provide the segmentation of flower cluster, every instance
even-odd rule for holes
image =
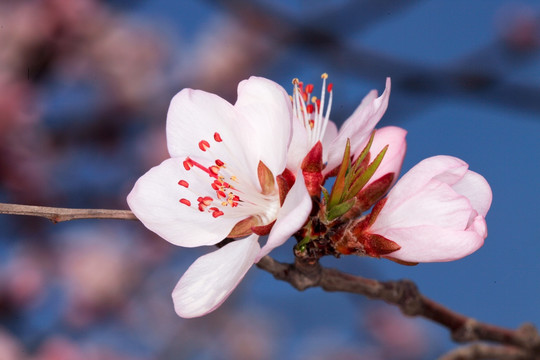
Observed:
[[[405,130],[390,126],[373,130],[387,109],[391,84],[389,78],[381,97],[373,89],[339,129],[330,119],[334,86],[326,83],[328,75],[323,74],[321,97],[314,96],[314,86],[295,79],[292,97],[278,84],[263,78],[253,77],[238,84],[238,101],[233,105],[215,95],[203,91],[184,89],[173,98],[167,118],[167,144],[171,157],[150,170],[137,181],[127,200],[131,209],[145,226],[173,244],[186,247],[217,245],[218,249],[194,261],[173,290],[174,309],[181,317],[197,317],[213,311],[227,298],[252,265],[294,235],[298,241],[295,250],[296,256],[317,259],[324,255],[353,254],[387,258],[404,264],[458,259],[471,253],[481,246],[487,234],[484,218],[491,204],[491,189],[483,177],[469,170],[465,162],[449,156],[436,156],[422,161],[396,182],[406,150]],[[324,188],[325,180],[335,176],[335,183],[330,191]],[[264,246],[260,245],[261,236],[266,236]]]

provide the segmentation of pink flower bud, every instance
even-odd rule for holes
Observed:
[[[488,230],[484,218],[488,211],[492,200],[492,194],[489,184],[482,176],[468,169],[468,164],[459,159],[448,156],[435,156],[422,161],[405,174],[390,191],[383,207],[367,232],[380,235],[398,244],[401,248],[385,257],[406,262],[432,262],[456,260],[472,253],[482,246]]]
[[[380,151],[388,144],[388,149],[381,163],[374,174],[366,185],[366,187],[373,183],[388,173],[394,173],[394,180],[391,185],[394,184],[399,175],[406,151],[406,141],[405,139],[407,132],[406,130],[395,126],[388,126],[376,130],[372,145],[370,151],[370,157],[371,159],[375,158]],[[355,157],[361,152],[359,150]]]
[[[373,159],[388,144],[388,148],[384,157],[374,174],[356,197],[361,211],[366,211],[377,201],[384,196],[390,187],[395,183],[401,169],[406,150],[406,142],[405,138],[407,131],[401,128],[393,126],[389,126],[376,130],[374,138],[370,150],[370,159]],[[355,156],[359,156],[360,150]]]

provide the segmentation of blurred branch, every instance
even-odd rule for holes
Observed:
[[[497,40],[455,61],[457,65],[443,66],[429,66],[378,52],[359,46],[352,46],[348,39],[352,26],[337,27],[324,25],[334,23],[343,23],[342,18],[357,15],[358,8],[346,6],[328,13],[324,12],[323,17],[312,17],[308,21],[288,14],[265,2],[254,1],[247,3],[240,0],[212,0],[211,2],[222,8],[262,38],[273,41],[275,48],[303,48],[314,53],[318,60],[358,78],[371,79],[379,82],[387,76],[392,76],[393,89],[400,93],[411,94],[418,98],[420,102],[417,106],[403,106],[408,112],[423,111],[427,105],[442,99],[446,102],[450,99],[464,99],[536,113],[540,112],[540,91],[535,84],[516,84],[503,78],[508,73],[499,63],[522,66],[526,58],[530,62],[537,61],[539,53],[537,50],[519,56],[508,52],[502,41]],[[365,2],[363,12],[371,7],[375,8],[380,5],[376,2]],[[387,14],[394,9],[399,12],[403,7],[386,4]],[[385,14],[371,9],[379,18]],[[368,21],[362,17],[359,21]],[[354,28],[362,27],[357,24]]]
[[[533,357],[522,350],[511,347],[503,346],[497,346],[485,344],[472,344],[470,345],[464,346],[453,350],[439,358],[439,360],[477,360],[481,359],[502,360],[524,360],[535,359],[539,357]]]
[[[43,217],[48,219],[55,223],[78,219],[107,219],[130,220],[137,220],[134,214],[128,210],[87,209],[80,209],[60,208],[12,204],[0,203],[0,214],[21,215]]]
[[[421,294],[415,284],[411,280],[388,281],[384,282],[343,273],[335,269],[324,268],[318,263],[307,263],[296,260],[295,264],[281,263],[267,256],[256,265],[262,269],[269,272],[277,279],[288,282],[298,290],[304,290],[311,287],[320,287],[326,291],[336,291],[360,294],[370,298],[382,300],[399,307],[404,314],[411,316],[420,316],[431,320],[449,329],[454,341],[458,342],[489,341],[522,349],[531,359],[540,358],[540,336],[534,326],[530,324],[525,324],[516,330],[512,330],[480,322],[451,310]]]
[[[476,344],[458,349],[444,356],[442,360],[473,359],[493,358],[498,359],[540,359],[540,336],[533,324],[524,324],[516,331],[480,322],[451,310],[421,294],[416,285],[411,280],[385,281],[385,282],[348,274],[335,269],[322,267],[318,262],[304,262],[297,258],[294,264],[281,263],[266,255],[257,263],[258,267],[270,273],[277,279],[287,282],[300,291],[313,287],[320,287],[326,291],[332,292],[337,291],[363,295],[369,298],[382,300],[399,307],[403,313],[409,316],[420,316],[431,320],[449,329],[454,341],[459,342],[488,341],[512,347],[498,347]],[[138,220],[130,210],[80,209],[59,208],[0,203],[0,214],[22,215],[44,217],[56,223],[76,219],[107,219]]]

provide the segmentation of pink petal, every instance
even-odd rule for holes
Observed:
[[[234,106],[237,111],[242,114],[243,122],[249,125],[247,129],[242,126],[237,126],[235,130],[243,136],[243,140],[246,144],[250,144],[247,148],[251,156],[261,161],[276,175],[282,173],[285,168],[287,151],[291,138],[292,105],[289,96],[281,86],[270,80],[258,77],[253,77],[243,81],[238,86],[238,99]]]
[[[386,153],[380,165],[373,176],[366,185],[367,186],[388,173],[394,173],[394,182],[396,181],[399,175],[406,151],[406,141],[405,139],[407,131],[401,128],[393,126],[389,126],[377,129],[370,151],[372,161],[386,145],[389,145]],[[363,148],[354,155],[357,157]]]
[[[392,202],[392,207],[385,206],[392,200],[392,192],[389,193],[387,202],[379,214],[371,228],[373,232],[385,236],[387,229],[422,226],[437,226],[457,230],[461,230],[465,229],[469,221],[472,209],[468,200],[464,197],[456,192],[447,184],[436,181],[432,181],[424,186],[424,188],[415,193],[410,194],[408,198],[400,203]]]
[[[422,161],[416,165],[405,174],[390,191],[388,195],[388,200],[385,207],[388,212],[419,192],[430,182],[434,180],[452,185],[458,182],[464,175],[467,171],[468,165],[463,161],[454,157],[441,155],[428,158]]]
[[[186,171],[182,166],[183,159],[177,158],[166,159],[162,164],[151,169],[138,180],[127,198],[128,205],[140,221],[149,229],[173,244],[186,247],[191,247],[215,244],[225,238],[236,223],[242,219],[230,214],[216,218],[207,212],[200,212],[197,208],[197,196],[215,196],[209,182],[201,181],[200,177],[193,171]],[[184,180],[190,184],[188,188],[178,185],[179,180]],[[192,202],[191,207],[189,207],[179,201],[184,198]]]
[[[459,231],[431,226],[420,226],[412,228],[398,228],[389,230],[384,236],[400,245],[401,249],[388,255],[388,257],[410,262],[439,262],[456,260],[471,254],[482,246],[485,238],[474,231]]]
[[[328,157],[328,169],[333,169],[341,163],[347,139],[351,139],[351,152],[355,153],[364,147],[368,139],[370,134],[384,114],[387,108],[391,87],[391,80],[387,77],[385,90],[381,96],[377,98],[377,91],[373,90],[363,99],[361,103],[355,111],[345,122],[342,126],[337,137],[329,148]]]
[[[469,199],[473,208],[482,216],[485,217],[490,207],[492,200],[492,192],[490,186],[483,176],[479,175],[479,174],[469,170],[460,181],[452,186],[455,191]]]
[[[277,219],[268,237],[268,239],[257,258],[256,262],[269,253],[275,248],[283,244],[297,231],[304,225],[312,208],[312,202],[305,186],[304,180],[301,170],[296,174],[296,180],[286,197],[282,207],[277,217]]]
[[[198,258],[188,269],[177,284],[172,294],[176,313],[181,317],[190,318],[201,316],[213,311],[223,303],[242,279],[253,264],[260,249],[258,242],[258,236],[252,235],[244,239],[235,241],[226,245],[222,248]]]
[[[473,220],[470,225],[466,230],[468,231],[472,231],[476,233],[481,237],[484,239],[487,237],[488,233],[487,229],[487,225],[484,217],[480,215],[477,215]]]

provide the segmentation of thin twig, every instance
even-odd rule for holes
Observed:
[[[538,359],[538,357],[534,357],[520,349],[512,347],[478,343],[468,345],[457,348],[440,357],[439,360],[479,360],[483,359],[496,360],[529,360]]]
[[[127,210],[90,209],[80,209],[60,208],[12,204],[0,203],[0,214],[4,214],[21,215],[43,217],[48,219],[55,223],[78,219],[108,219],[131,220],[138,220],[131,211]]]

